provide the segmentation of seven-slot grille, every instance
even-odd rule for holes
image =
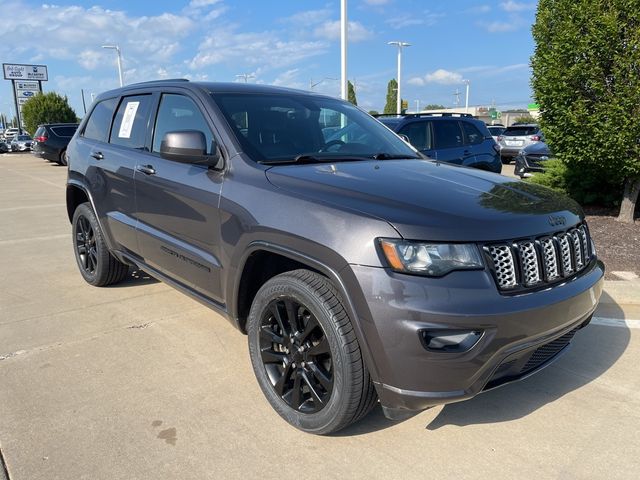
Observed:
[[[583,269],[588,265],[592,255],[587,227],[584,223],[569,230],[552,235],[508,243],[487,245],[485,249],[493,261],[493,268],[499,288],[503,291],[534,288],[569,277]]]

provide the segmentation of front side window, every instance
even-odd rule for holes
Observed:
[[[94,108],[88,120],[84,129],[83,136],[90,139],[106,142],[109,136],[111,122],[118,98],[111,98],[99,102]]]
[[[215,153],[214,148],[213,135],[202,113],[193,100],[183,95],[175,94],[163,94],[157,116],[154,131],[153,146],[152,151],[159,153],[162,140],[167,132],[194,130],[202,132],[205,136],[208,147],[206,154],[210,155]]]
[[[429,122],[412,122],[401,129],[399,133],[407,136],[413,146],[420,150],[430,150],[432,147],[431,131]]]
[[[134,149],[143,149],[145,146],[145,139],[147,130],[149,110],[151,103],[152,95],[136,95],[122,98],[114,120],[110,138],[110,143],[127,147]]]
[[[435,146],[437,149],[444,148],[463,147],[463,136],[458,121],[450,121],[446,120],[444,121],[434,121],[433,125],[435,140]]]
[[[333,98],[290,94],[221,93],[212,95],[243,148],[255,161],[273,163],[290,162],[300,157],[308,157],[338,160],[342,157],[372,158],[381,154],[401,158],[416,158],[418,153],[376,120],[351,104]]]

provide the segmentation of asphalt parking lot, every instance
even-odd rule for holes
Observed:
[[[11,480],[61,479],[350,478],[416,479],[421,478],[634,478],[640,471],[640,321],[640,304],[606,292],[595,322],[576,336],[571,350],[559,361],[536,376],[484,394],[466,402],[430,409],[403,422],[389,422],[378,407],[363,421],[331,437],[319,437],[301,433],[283,422],[262,396],[251,369],[245,337],[215,313],[137,270],[121,285],[99,290],[84,283],[75,266],[64,200],[66,169],[26,154],[4,154],[0,156],[0,452]]]

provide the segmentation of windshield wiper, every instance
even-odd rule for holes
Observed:
[[[372,156],[373,159],[377,160],[381,160],[404,159],[421,159],[425,157],[417,156],[411,156],[400,154],[392,154],[384,152],[380,152],[382,153],[377,153]]]
[[[324,163],[332,163],[344,161],[356,161],[371,160],[372,157],[347,155],[333,156],[320,156],[308,154],[300,154],[295,157],[287,159],[276,159],[260,161],[258,163],[270,165],[289,164],[301,164]]]

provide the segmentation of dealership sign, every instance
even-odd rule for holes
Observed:
[[[44,65],[35,65],[13,64],[3,64],[4,78],[7,80],[24,80],[47,81],[48,77],[47,67]]]

